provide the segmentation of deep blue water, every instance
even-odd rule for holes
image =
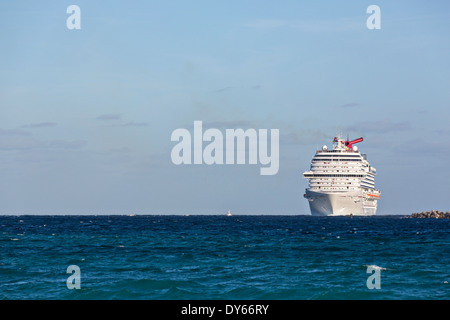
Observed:
[[[399,216],[363,217],[258,216],[161,216],[0,216],[0,299],[284,299],[450,299],[450,220],[426,219],[409,219]],[[66,273],[69,264],[80,267],[80,289],[68,289],[66,282],[70,274]],[[380,266],[380,289],[367,289],[368,266]]]

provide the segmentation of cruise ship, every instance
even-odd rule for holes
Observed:
[[[351,141],[343,139],[339,136],[334,138],[332,151],[325,145],[317,151],[312,160],[310,170],[303,173],[304,178],[309,179],[309,185],[304,196],[308,201],[310,206],[311,215],[318,216],[334,216],[345,215],[364,216],[375,215],[377,210],[377,202],[380,198],[380,191],[375,188],[375,181],[376,169],[368,163],[366,154],[361,154],[355,144],[363,141],[363,137]]]

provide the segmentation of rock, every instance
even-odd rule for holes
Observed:
[[[430,211],[423,211],[420,213],[413,213],[411,214],[411,218],[426,218],[445,219],[450,219],[450,215],[449,211],[444,212],[437,210],[432,210]]]

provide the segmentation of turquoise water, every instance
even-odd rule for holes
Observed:
[[[0,216],[0,299],[251,299],[450,299],[450,220],[426,219],[409,219],[398,216],[364,217],[258,216],[161,216]],[[382,268],[379,275],[380,289],[367,289],[368,265]],[[67,280],[71,275],[65,272],[70,265],[79,266],[79,289],[68,289]]]

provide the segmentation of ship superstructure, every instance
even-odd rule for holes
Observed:
[[[363,141],[363,137],[351,141],[343,139],[339,136],[334,138],[332,151],[325,144],[321,150],[317,150],[311,162],[311,166],[310,170],[303,173],[304,178],[309,179],[309,185],[304,196],[309,202],[312,215],[328,216],[343,215],[375,215],[377,208],[377,202],[380,198],[380,191],[375,188],[375,181],[376,169],[368,163],[366,154],[361,154],[355,144]]]

